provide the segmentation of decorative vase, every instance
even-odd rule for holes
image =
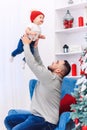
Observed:
[[[82,129],[80,130],[87,130],[87,126],[82,126]]]
[[[65,29],[70,28],[72,28],[73,27],[74,17],[71,15],[69,10],[68,9],[63,19],[63,24]]]

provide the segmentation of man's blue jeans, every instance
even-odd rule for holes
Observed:
[[[9,115],[6,117],[4,122],[7,129],[8,130],[55,130],[53,129],[57,126],[55,125],[50,123],[44,120],[44,118],[37,116],[36,116],[32,114],[16,114],[12,115]]]

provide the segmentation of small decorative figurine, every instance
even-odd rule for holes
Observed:
[[[68,50],[69,48],[69,46],[65,44],[63,47],[63,52],[66,53],[70,50]]]
[[[65,29],[70,28],[72,28],[73,27],[74,17],[71,15],[69,10],[68,9],[63,19],[63,24]]]

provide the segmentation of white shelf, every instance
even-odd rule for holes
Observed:
[[[62,10],[64,10],[67,9],[65,10],[69,9],[73,9],[73,10],[77,8],[78,9],[85,8],[83,7],[87,6],[87,2],[81,2],[74,4],[75,3],[68,5],[67,5],[63,7],[57,8],[56,6],[55,10],[57,11]]]
[[[70,33],[73,32],[71,33],[76,32],[80,32],[78,31],[82,32],[80,31],[86,31],[87,30],[87,26],[83,26],[81,27],[76,27],[65,29],[58,29],[54,32],[57,33]]]
[[[70,52],[66,53],[55,53],[56,56],[66,56],[64,55],[68,56],[73,55],[78,55],[82,53],[83,52]]]

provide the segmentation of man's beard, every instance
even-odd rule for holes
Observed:
[[[53,71],[48,65],[47,69],[48,67],[48,71],[49,69],[52,73]]]

